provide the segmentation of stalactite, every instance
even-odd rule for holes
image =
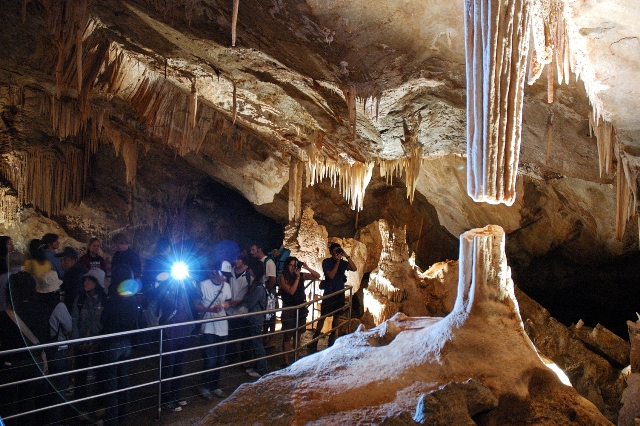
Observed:
[[[189,101],[189,108],[190,126],[192,130],[196,124],[197,104],[198,100],[198,95],[195,78],[191,87],[191,91]]]
[[[78,93],[82,91],[82,43],[85,30],[89,21],[88,4],[88,0],[41,0],[46,10],[45,21],[46,27],[51,35],[53,44],[57,47],[58,55],[55,71],[56,86],[56,93],[59,98],[62,90],[69,87],[63,84],[64,65],[74,46],[76,49],[76,60],[74,63],[78,75],[77,82]]]
[[[11,187],[0,184],[0,224],[10,225],[17,223],[20,206],[15,190]]]
[[[616,221],[616,240],[621,241],[625,232],[627,223],[631,218],[637,214],[636,209],[638,194],[637,181],[638,175],[630,168],[627,158],[622,154],[619,144],[616,145],[617,167],[617,198]]]
[[[595,123],[593,115],[590,115],[589,120],[589,127],[591,135],[595,134],[597,143],[600,177],[604,175],[608,175],[612,174],[614,150],[615,136],[613,127],[609,121],[604,120],[601,118]]]
[[[347,104],[347,109],[349,128],[351,134],[353,138],[355,138],[356,132],[357,113],[356,109],[357,103],[357,92],[355,86],[351,86],[348,88],[344,88],[342,89],[346,104]]]
[[[17,198],[20,205],[30,205],[47,213],[53,215],[59,214],[69,203],[78,203],[82,198],[85,178],[83,165],[84,159],[82,151],[70,145],[64,144],[51,148],[36,146],[29,146],[23,151],[13,151],[8,154],[4,154],[0,163],[0,173],[11,185],[17,192]]]
[[[23,25],[26,21],[27,7],[27,5],[30,0],[23,0],[22,3],[22,8],[21,13],[22,21]]]
[[[316,182],[320,182],[325,178],[329,178],[333,187],[339,185],[340,194],[349,202],[352,210],[362,210],[363,202],[366,189],[370,181],[374,164],[373,162],[365,163],[353,160],[349,161],[343,159],[335,160],[327,157],[319,153],[315,143],[311,143],[306,147],[307,161],[307,172],[306,187],[313,186]]]
[[[233,0],[233,4],[232,23],[232,47],[235,47],[236,41],[236,35],[237,23],[239,4],[239,0]]]
[[[466,71],[467,77],[467,192],[476,201],[483,201],[494,204],[501,203],[512,205],[516,195],[515,187],[519,157],[526,60],[528,51],[528,36],[529,10],[528,3],[511,0],[492,2],[488,0],[465,0]]]
[[[547,91],[548,97],[547,102],[551,105],[554,101],[554,86],[553,61],[548,65],[547,72],[548,70],[547,81]]]
[[[236,119],[237,115],[237,85],[235,81],[233,81],[233,87],[232,114],[232,124],[235,124]]]

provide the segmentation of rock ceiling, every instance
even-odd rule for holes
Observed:
[[[350,1],[240,0],[234,21],[234,2],[213,0],[57,1],[8,0],[0,12],[5,25],[0,38],[0,99],[3,104],[0,173],[17,192],[18,201],[54,214],[81,197],[89,155],[108,142],[126,160],[126,181],[132,184],[150,146],[163,143],[200,170],[236,189],[257,206],[271,203],[289,180],[291,162],[304,161],[308,185],[330,176],[353,208],[360,209],[372,173],[403,177],[410,199],[415,189],[436,207],[440,221],[454,236],[470,228],[498,222],[508,233],[521,229],[517,237],[530,254],[541,254],[569,240],[589,258],[618,255],[637,248],[636,223],[616,228],[616,207],[621,224],[636,216],[637,173],[640,168],[640,139],[635,114],[640,101],[635,84],[639,79],[640,6],[622,0],[545,2],[560,10],[567,34],[567,67],[573,70],[568,84],[555,84],[555,102],[548,104],[546,75],[525,90],[517,197],[513,206],[476,204],[466,194],[465,176],[466,136],[466,102],[464,2]],[[50,170],[54,156],[71,165],[60,173]],[[595,123],[599,144],[589,136],[589,115]],[[526,233],[547,232],[547,241],[527,238]],[[580,223],[580,237],[575,238],[576,223]]]

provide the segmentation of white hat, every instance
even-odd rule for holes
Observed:
[[[87,277],[91,277],[95,279],[99,285],[100,287],[105,288],[105,273],[102,269],[98,268],[91,268],[84,276],[83,274],[83,278]]]
[[[226,261],[222,261],[220,269],[221,272],[226,273],[230,273],[232,272],[232,268],[231,264],[228,261],[224,260]]]
[[[59,279],[56,270],[49,270],[38,276],[36,290],[39,293],[49,293],[57,291],[62,283],[62,280]]]

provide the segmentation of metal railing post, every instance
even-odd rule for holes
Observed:
[[[298,340],[299,320],[299,307],[297,307],[296,310],[296,325],[294,339],[294,362],[298,360]]]
[[[350,327],[352,315],[352,301],[353,295],[352,293],[353,287],[349,287],[349,310],[348,319],[347,330],[347,334],[351,334]]]
[[[161,416],[161,409],[162,399],[161,401],[162,393],[162,363],[163,341],[163,330],[162,327],[159,331],[159,346],[158,379],[157,404],[157,420],[160,420]]]

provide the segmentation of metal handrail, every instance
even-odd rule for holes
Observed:
[[[312,300],[299,305],[255,312],[231,315],[179,323],[154,326],[121,332],[36,345],[8,350],[0,352],[0,357],[27,351],[31,352],[61,346],[68,346],[86,342],[134,335],[151,331],[159,330],[158,352],[133,358],[51,374],[44,375],[9,383],[0,384],[0,389],[8,387],[61,376],[94,369],[151,359],[158,357],[158,379],[130,386],[125,389],[120,389],[63,402],[0,418],[8,420],[22,416],[102,397],[123,391],[131,390],[158,384],[157,399],[158,417],[160,419],[162,383],[225,369],[242,363],[242,362],[209,369],[205,369],[168,378],[162,378],[162,360],[163,356],[202,349],[237,342],[247,341],[258,337],[253,336],[205,345],[200,345],[167,352],[163,352],[163,336],[164,330],[174,327],[195,326],[202,324],[239,318],[245,318],[254,316],[306,308],[335,295],[349,293],[347,329],[350,333],[352,286],[346,285],[344,289],[318,297],[314,291]],[[294,348],[288,351],[252,359],[252,361],[267,359],[287,353],[293,353],[296,361],[298,350],[309,345],[299,347],[298,330],[311,324],[317,323],[320,319],[332,316],[347,307],[347,305],[328,314],[314,318],[313,313],[311,320],[301,325],[296,314],[296,328],[292,330],[281,330],[271,334],[281,334],[287,332],[295,331]],[[344,322],[332,325],[331,331],[343,326]],[[319,340],[319,336],[311,340]]]

